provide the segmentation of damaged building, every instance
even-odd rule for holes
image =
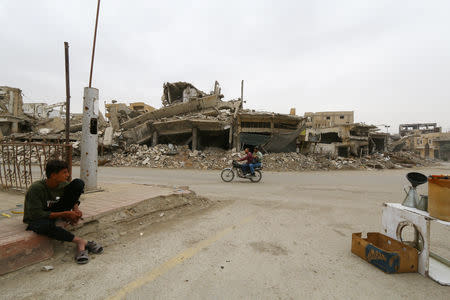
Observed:
[[[414,152],[423,158],[439,159],[448,160],[450,157],[450,133],[442,133],[433,133],[419,134],[409,137],[407,144],[408,149]]]
[[[415,134],[438,133],[442,132],[442,128],[437,126],[437,123],[415,123],[411,124],[400,124],[399,127],[399,133],[401,137],[402,137]]]
[[[213,89],[210,93],[206,93],[185,82],[165,83],[162,98],[163,108],[144,113],[134,118],[119,118],[120,111],[107,108],[110,120],[118,119],[118,124],[112,127],[120,128],[122,132],[121,137],[129,144],[137,143],[151,145],[164,144],[187,145],[193,150],[215,147],[225,149],[242,149],[247,146],[264,145],[266,151],[277,152],[295,151],[296,141],[299,134],[299,125],[304,118],[297,116],[242,110],[242,102],[241,98],[223,102],[220,84],[216,81]]]
[[[220,85],[216,80],[211,91],[207,93],[186,82],[163,83],[162,107],[157,109],[142,102],[134,102],[128,105],[115,100],[105,103],[107,122],[100,113],[99,120],[99,147],[112,150],[118,147],[123,148],[133,144],[152,146],[160,144],[170,144],[187,147],[192,150],[203,150],[209,148],[234,149],[239,151],[247,147],[260,146],[263,152],[284,152],[323,153],[341,156],[359,156],[376,152],[385,152],[389,135],[378,132],[376,126],[354,123],[354,111],[308,112],[301,116],[295,115],[295,108],[288,114],[282,114],[243,109],[243,102],[241,98],[224,101]],[[18,102],[21,106],[17,114],[32,121],[31,132],[14,134],[14,138],[25,140],[61,139],[65,128],[65,104],[59,103],[49,105],[42,103],[26,103]],[[78,148],[82,126],[82,114],[71,114],[70,139],[75,142],[74,148]],[[7,134],[12,133],[11,129],[7,129]]]
[[[62,102],[51,104],[34,102],[30,103],[23,103],[22,95],[22,91],[17,88],[2,86],[0,89],[0,137],[7,136],[9,140],[24,141],[62,141],[65,129],[66,110],[66,103]],[[82,113],[71,113],[70,116],[70,140],[75,142],[81,139]],[[106,121],[100,112],[99,123],[99,129],[106,129]]]
[[[120,103],[116,100],[112,100],[112,103],[109,104],[105,103],[106,114],[105,115],[108,119],[112,128],[116,131],[120,129],[120,124],[124,123],[127,121],[132,119],[145,113],[151,112],[155,110],[155,108],[142,102],[134,102],[129,105],[124,103]]]
[[[198,89],[190,83],[184,82],[180,82],[170,83],[168,82],[163,84],[163,94],[161,98],[163,106],[167,106],[172,105],[178,103],[185,103],[195,99],[202,98],[208,95],[202,91]],[[214,85],[214,90],[210,94],[210,95],[214,94],[219,95],[219,99],[223,98],[223,95],[220,94],[221,92],[219,83],[216,81]]]
[[[306,120],[306,126],[309,128],[318,128],[331,127],[339,125],[352,124],[354,123],[354,111],[330,111],[326,112],[307,112],[303,115]]]
[[[412,124],[402,124],[399,128],[401,137],[397,140],[390,143],[389,148],[390,151],[408,151],[413,152],[423,158],[448,160],[450,156],[450,133],[443,133],[441,127],[437,127],[437,123],[416,123]]]
[[[236,146],[241,149],[244,147],[261,145],[262,149],[267,152],[292,152],[296,151],[297,144],[297,140],[300,134],[305,128],[304,118],[294,115],[279,114],[262,112],[258,112],[247,110],[243,110],[237,114],[237,118],[236,122],[237,126],[235,134],[236,140]]]
[[[376,126],[357,123],[352,124],[338,125],[335,126],[318,128],[307,128],[305,132],[304,144],[302,144],[303,149],[306,149],[306,152],[319,153],[325,153],[342,157],[353,156],[360,156],[370,154],[376,152],[385,152],[387,144],[388,134],[379,132]]]
[[[29,130],[29,121],[27,117],[23,112],[23,106],[22,91],[19,89],[6,86],[0,86],[0,137],[20,132],[25,130]]]

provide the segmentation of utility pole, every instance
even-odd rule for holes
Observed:
[[[69,46],[68,42],[64,42],[65,54],[65,69],[66,91],[66,114],[65,137],[66,159],[67,164],[68,163],[70,175],[70,180],[72,176],[72,152],[71,154],[72,149],[70,145],[70,88],[69,65]]]
[[[241,80],[241,107],[240,107],[242,110],[243,106],[244,100],[243,96],[244,98],[243,94],[244,84],[244,80]]]
[[[99,104],[99,90],[95,88],[92,88],[92,79],[95,51],[97,32],[99,11],[100,5],[100,0],[98,0],[93,44],[89,80],[89,87],[84,87],[83,108],[82,139],[81,146],[80,178],[84,181],[87,190],[93,190],[97,189],[98,157],[98,126]]]

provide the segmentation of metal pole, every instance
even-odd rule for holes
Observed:
[[[65,50],[65,69],[66,89],[66,124],[65,139],[65,143],[68,144],[69,143],[70,125],[70,89],[69,68],[69,46],[68,42],[64,42]]]
[[[244,80],[242,80],[241,83],[241,100],[240,109],[244,108],[243,107],[244,99],[243,94],[244,84]]]
[[[92,78],[97,31],[100,4],[100,0],[98,0],[93,44],[89,82],[89,87],[84,88],[83,107],[82,137],[81,144],[80,176],[84,182],[87,190],[93,190],[97,189],[98,154],[98,126],[99,104],[99,90],[95,88],[92,88]]]
[[[244,80],[242,80],[241,83],[241,100],[243,103],[244,98],[243,100],[243,92],[244,84]]]
[[[66,161],[69,165],[69,172],[70,176],[69,180],[71,180],[72,174],[72,162],[71,151],[69,151],[69,147],[71,150],[70,143],[70,87],[69,64],[69,46],[68,42],[64,42],[65,52],[65,68],[66,90],[66,114],[65,143],[65,147]]]
[[[97,9],[95,27],[94,36],[92,53],[91,62],[90,72],[89,83],[89,88],[91,88],[92,81],[92,77],[94,60],[95,51],[96,41],[97,32],[98,22],[99,10],[100,4],[100,0],[98,0],[98,4]]]

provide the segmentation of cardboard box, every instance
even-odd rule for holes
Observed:
[[[414,248],[391,238],[380,233],[372,232],[374,233],[367,233],[367,238],[362,238],[362,233],[352,233],[352,245],[351,252],[357,255],[386,273],[396,273],[417,272],[418,268],[418,251]]]

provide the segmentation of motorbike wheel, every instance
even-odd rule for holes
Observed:
[[[250,179],[252,182],[256,182],[255,183],[260,181],[262,177],[262,173],[258,170],[255,170],[255,177],[250,177]]]
[[[233,170],[230,168],[225,168],[227,169],[223,169],[221,173],[221,179],[225,182],[229,182],[233,180],[235,175],[234,174]]]

